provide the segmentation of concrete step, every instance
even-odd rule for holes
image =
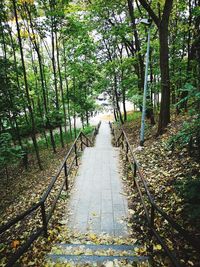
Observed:
[[[134,263],[143,262],[148,260],[148,257],[144,256],[110,256],[84,255],[65,255],[49,254],[49,256],[48,257],[51,262],[58,263],[65,263],[69,262],[82,263],[101,263],[109,261],[114,261],[115,259],[120,260],[126,260],[126,262],[130,262]]]
[[[140,262],[144,262],[148,261],[148,257],[144,255],[145,256],[138,256],[136,252],[142,246],[128,245],[110,245],[104,244],[100,245],[92,244],[58,244],[53,248],[51,253],[47,257],[47,262],[56,263],[65,263],[69,262],[80,263],[100,263],[117,260],[121,261],[122,260],[126,260],[126,262],[136,263]]]
[[[138,245],[126,245],[106,244],[79,244],[81,243],[73,244],[68,244],[64,243],[66,244],[57,244],[56,247],[64,249],[74,249],[80,247],[84,249],[88,249],[87,248],[93,251],[104,250],[113,249],[111,250],[122,251],[134,251],[135,248],[142,247]]]

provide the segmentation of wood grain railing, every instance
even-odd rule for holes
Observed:
[[[5,224],[0,227],[0,236],[13,227],[27,218],[31,219],[36,211],[40,211],[40,219],[42,222],[42,226],[36,228],[36,230],[31,233],[27,238],[26,242],[21,245],[19,249],[8,259],[7,267],[13,266],[16,261],[26,252],[31,245],[37,238],[43,234],[46,237],[48,237],[48,225],[56,207],[59,198],[64,188],[67,192],[69,188],[69,183],[68,178],[71,173],[72,169],[74,165],[78,166],[78,160],[80,152],[83,151],[84,146],[86,147],[93,146],[95,138],[98,133],[101,122],[95,127],[90,140],[82,131],[77,136],[59,168],[56,173],[52,178],[50,183],[48,187],[42,196],[39,202],[35,204],[21,214],[10,220]],[[64,172],[64,178],[60,186],[58,191],[51,204],[49,211],[47,213],[47,199],[52,192],[62,172]]]
[[[143,208],[147,222],[148,228],[149,226],[150,231],[161,245],[167,255],[170,259],[174,267],[179,267],[184,265],[177,259],[175,254],[171,250],[168,246],[166,240],[160,234],[158,229],[156,229],[155,219],[158,214],[171,226],[173,230],[177,232],[181,237],[197,251],[197,253],[200,253],[200,240],[196,238],[190,233],[181,226],[169,215],[161,208],[155,203],[153,195],[150,192],[146,181],[132,150],[130,143],[124,130],[122,129],[119,130],[118,137],[117,135],[111,122],[110,125],[111,131],[114,137],[116,147],[121,147],[125,152],[126,162],[130,165],[133,177],[134,186],[137,188]],[[143,186],[140,185],[140,181],[141,182]]]

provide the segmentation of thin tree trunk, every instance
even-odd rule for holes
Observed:
[[[58,43],[57,30],[55,29],[56,30],[55,34],[56,44],[56,48],[57,54],[56,52],[57,57],[57,61],[58,73],[60,84],[61,97],[62,101],[63,110],[64,118],[64,123],[65,135],[67,132],[66,117],[67,117],[66,114],[65,102],[64,97],[63,86],[63,82],[62,78],[60,65],[59,50]]]
[[[138,58],[139,74],[139,87],[142,92],[143,92],[144,84],[144,61],[141,54],[140,42],[138,37],[138,33],[136,27],[134,11],[134,7],[133,2],[132,0],[127,0],[128,4],[129,13],[134,36],[135,42],[136,53]]]
[[[13,133],[15,133],[16,136],[19,144],[23,150],[23,147],[21,138],[17,121],[16,115],[16,111],[14,110],[12,116],[11,115],[9,110],[9,119]],[[5,40],[4,35],[3,26],[1,20],[0,21],[2,32],[3,50],[4,51],[5,65],[4,63],[5,72],[6,84],[9,84],[7,73],[8,73],[7,64],[7,49]],[[10,90],[5,90],[5,95],[6,95],[9,102],[9,106],[13,109],[14,109],[14,107],[12,96],[10,93]],[[9,25],[5,25],[8,27],[9,36],[11,37],[11,42],[12,50],[14,49],[12,37],[10,32],[10,28]],[[17,74],[16,62],[15,51],[14,52],[15,70]],[[19,82],[19,80],[18,79],[17,82],[17,86]],[[15,144],[15,140],[13,139],[14,144]],[[18,73],[17,75],[17,80],[18,78]],[[19,86],[18,87],[19,89]]]
[[[20,85],[18,71],[17,67],[17,63],[16,52],[14,43],[11,30],[8,26],[10,39],[11,40],[11,44],[14,60],[14,64],[15,72],[16,76],[17,84],[18,95],[23,98],[23,103],[25,102],[24,97],[21,93],[20,90]],[[16,130],[18,138],[19,145],[20,145],[24,153],[23,160],[23,164],[26,170],[28,167],[28,152],[24,150],[24,145],[23,147],[22,139],[20,133],[20,128],[19,128],[17,116],[16,117],[14,113],[15,126],[16,124]],[[26,122],[28,121],[27,119],[26,112],[25,112],[25,116]],[[25,108],[23,109],[25,110]]]
[[[56,107],[58,114],[59,112],[59,97],[58,92],[57,77],[56,68],[55,51],[55,40],[54,36],[55,32],[55,23],[56,23],[53,17],[53,15],[51,15],[51,36],[52,54],[52,64],[53,72],[54,82],[54,86],[56,97]],[[60,141],[63,148],[64,148],[63,134],[62,131],[62,126],[60,123],[59,127],[60,137]],[[52,13],[55,12],[55,2],[50,0],[50,8]]]
[[[187,75],[187,82],[190,82],[191,80],[191,59],[192,61],[191,54],[191,33],[192,15],[192,5],[191,0],[188,1],[189,8],[189,12],[188,27],[188,31],[187,48],[188,59],[187,62],[187,71],[186,69]],[[188,91],[184,90],[181,94],[181,100],[185,100],[181,103],[180,108],[180,109],[184,109],[185,112],[187,112],[187,101],[186,97],[188,96]]]
[[[48,107],[47,103],[46,90],[45,81],[44,72],[42,64],[42,59],[38,42],[37,43],[36,38],[31,39],[33,46],[36,52],[39,66],[40,79],[42,91],[43,98],[43,102],[45,114],[46,124],[50,134],[51,145],[54,153],[56,153],[56,146],[51,126],[49,119],[48,112]],[[30,22],[30,25],[33,36],[36,36],[32,19],[31,13],[27,5],[26,4],[26,8]]]
[[[39,94],[38,93],[37,99],[37,104],[42,123],[43,124],[42,127],[41,131],[45,140],[46,146],[48,149],[48,143],[45,129],[44,125],[45,126],[43,118],[43,113],[40,102]],[[35,77],[35,90],[37,94],[38,92],[38,88],[37,75],[37,67],[35,65],[33,55],[32,48],[31,50],[31,54],[30,52],[31,56],[32,67]],[[30,31],[28,26],[28,31],[30,37]],[[30,42],[30,46],[31,48],[31,44]]]
[[[162,134],[164,130],[167,126],[170,121],[170,88],[169,65],[169,59],[168,36],[169,32],[168,34],[169,17],[172,9],[173,1],[174,0],[165,0],[162,17],[161,18],[160,12],[158,17],[147,0],[138,0],[141,4],[146,10],[157,26],[159,31],[160,56],[160,60],[161,82],[161,94],[162,92],[160,111],[159,119],[158,128],[157,134]]]
[[[126,104],[126,90],[124,86],[122,86],[122,97],[123,111],[124,116],[122,117],[124,117],[124,121],[127,121],[127,117]],[[123,78],[124,74],[122,69],[121,78],[122,82],[123,80]]]
[[[119,104],[119,100],[117,88],[117,79],[116,72],[114,72],[114,91],[116,103],[117,111],[118,112],[121,124],[125,123],[123,121],[123,120]]]
[[[76,92],[76,86],[75,77],[73,77],[73,91],[74,97],[74,101],[73,105],[74,103],[73,110],[73,119],[74,127],[74,131],[75,139],[77,135],[76,126],[76,111],[75,106]]]
[[[19,27],[17,11],[16,4],[16,0],[12,0],[14,11],[15,20],[17,29],[18,42],[19,42],[20,53],[22,65],[23,74],[24,78],[24,82],[26,94],[26,96],[28,104],[28,108],[30,116],[32,128],[31,135],[32,135],[32,139],[35,150],[36,155],[39,168],[42,169],[41,159],[40,158],[38,146],[36,138],[36,132],[34,116],[31,104],[31,100],[30,98],[28,84],[26,70],[24,58],[22,43],[20,31],[20,27]]]
[[[161,81],[161,103],[159,121],[158,130],[158,134],[162,134],[164,129],[168,124],[170,121],[170,88],[169,67],[169,61],[168,34],[168,25],[164,25],[163,27],[160,27],[159,32],[160,53],[160,61]]]
[[[72,137],[72,126],[70,114],[70,106],[69,91],[68,81],[67,74],[67,68],[66,53],[64,42],[63,40],[63,44],[64,60],[64,72],[65,76],[66,88],[67,105],[68,119],[69,123],[70,133],[71,139]]]

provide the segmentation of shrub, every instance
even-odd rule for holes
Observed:
[[[8,133],[1,133],[0,136],[0,167],[5,169],[7,178],[8,178],[8,166],[11,164],[15,164],[18,160],[22,158],[23,155],[22,150],[20,146],[14,146],[12,143],[12,136]]]
[[[179,185],[179,194],[184,198],[185,206],[185,212],[189,215],[191,219],[198,220],[200,219],[200,177],[198,176],[196,177],[188,177],[183,181]]]
[[[169,139],[168,144],[171,150],[176,148],[180,150],[180,149],[187,148],[188,152],[190,156],[196,156],[199,160],[200,158],[200,93],[197,88],[194,87],[190,84],[186,83],[186,84],[183,90],[187,91],[187,96],[178,103],[177,105],[181,105],[179,104],[187,101],[189,109],[190,120],[189,121],[184,123],[182,129],[174,136]]]

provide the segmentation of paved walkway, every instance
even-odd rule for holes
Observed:
[[[123,193],[123,186],[120,179],[119,168],[119,149],[112,146],[111,141],[111,135],[109,125],[107,122],[102,122],[99,133],[96,138],[96,143],[94,147],[85,148],[82,158],[82,163],[79,169],[78,175],[75,182],[70,199],[69,207],[70,211],[69,223],[69,227],[84,233],[90,231],[94,233],[100,233],[105,232],[111,235],[117,236],[121,235],[123,236],[127,235],[127,231],[125,222],[122,219],[127,216],[127,201]]]

